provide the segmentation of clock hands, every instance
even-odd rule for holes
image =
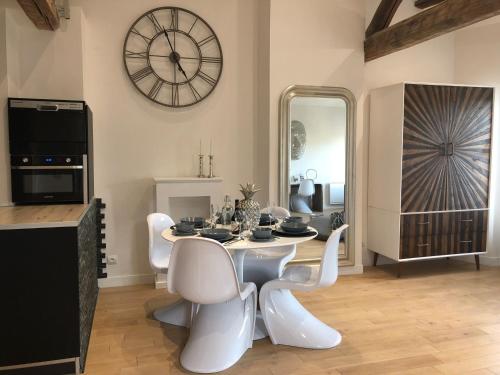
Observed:
[[[165,36],[166,36],[168,43],[173,54],[173,59],[176,64],[177,64],[179,71],[183,74],[187,81],[189,80],[186,74],[179,61],[179,56],[172,45],[169,37],[167,32],[164,27],[163,30]]]

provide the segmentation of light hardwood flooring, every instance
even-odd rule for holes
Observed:
[[[303,304],[318,317],[342,333],[343,341],[337,348],[326,350],[314,350],[272,345],[268,339],[257,341],[236,365],[224,373],[231,374],[286,375],[307,374],[475,374],[500,374],[500,268],[483,267],[480,272],[474,271],[474,265],[452,260],[406,264],[401,280],[395,277],[395,268],[391,265],[367,269],[364,275],[342,276],[334,286],[309,293],[295,293]],[[154,290],[152,286],[101,289],[99,296],[85,375],[145,375],[186,373],[180,366],[178,357],[187,336],[186,329],[160,324],[150,318],[151,311],[176,299],[166,294],[165,290]]]
[[[322,256],[326,245],[326,241],[323,241],[314,239],[297,245],[296,255],[293,260],[293,262],[303,262],[313,260],[319,260]],[[339,255],[345,255],[345,244],[342,240],[339,244],[339,250],[338,248]]]

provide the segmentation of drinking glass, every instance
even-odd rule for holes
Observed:
[[[243,210],[239,210],[237,211],[236,211],[234,216],[234,220],[237,225],[238,233],[240,237],[242,234],[242,225],[244,221],[245,223],[246,218],[246,214]]]
[[[218,205],[214,204],[211,204],[210,207],[210,216],[212,227],[212,228],[216,228],[217,222],[219,215],[219,209]]]

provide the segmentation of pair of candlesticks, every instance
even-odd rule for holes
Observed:
[[[213,165],[214,155],[208,155],[209,159],[209,174],[207,175],[204,174],[204,155],[200,153],[199,156],[199,171],[198,178],[211,178],[215,177],[213,170]]]

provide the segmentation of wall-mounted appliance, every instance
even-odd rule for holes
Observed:
[[[16,204],[61,203],[87,203],[93,197],[92,112],[86,103],[82,101],[52,100],[9,98],[8,103],[9,129],[9,141],[11,160],[11,173],[12,201]]]

